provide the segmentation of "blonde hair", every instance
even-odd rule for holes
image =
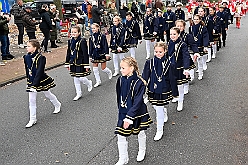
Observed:
[[[116,16],[112,19],[117,19],[120,23],[122,19],[118,16]]]
[[[182,23],[184,27],[186,26],[186,22],[184,20],[178,19],[180,20],[176,20],[175,25],[178,23]]]
[[[96,23],[94,23],[90,26],[94,26],[98,28],[99,30],[100,26],[100,25]]]
[[[130,68],[131,67],[134,67],[134,70],[132,71],[136,72],[138,77],[142,80],[145,85],[148,84],[146,82],[141,76],[138,65],[137,61],[132,57],[125,57],[120,61],[122,61],[128,64]]]
[[[164,42],[156,42],[154,46],[154,49],[156,47],[160,47],[164,48],[164,51],[167,52],[168,48],[167,44]]]

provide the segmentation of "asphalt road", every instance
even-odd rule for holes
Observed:
[[[234,25],[231,25],[228,32],[227,47],[221,49],[214,60],[208,64],[208,69],[204,74],[203,80],[197,80],[191,85],[189,94],[185,96],[184,109],[181,113],[176,111],[176,104],[169,104],[169,120],[165,125],[163,138],[158,142],[153,141],[157,125],[153,124],[147,132],[147,149],[145,161],[139,163],[135,162],[138,149],[137,136],[132,136],[128,139],[129,143],[129,164],[159,165],[157,164],[178,165],[243,165],[248,164],[248,138],[247,123],[248,105],[248,75],[247,58],[248,46],[247,42],[248,34],[248,17],[241,20],[241,29],[236,29]],[[25,91],[25,79],[0,89],[0,100],[1,104],[0,113],[0,165],[39,165],[57,164],[84,165],[114,164],[118,161],[117,139],[114,133],[117,117],[115,89],[116,77],[109,81],[106,75],[101,72],[102,85],[88,93],[86,86],[82,86],[84,96],[77,102],[72,101],[75,91],[72,79],[65,68],[60,67],[47,72],[55,79],[57,86],[52,91],[62,103],[61,114],[52,114],[54,108],[41,92],[37,98],[37,124],[27,130],[25,126],[29,120],[28,95]],[[141,71],[145,61],[145,42],[138,46],[137,57]],[[154,121],[155,113],[149,104],[149,111]],[[112,61],[108,63],[109,68],[113,70],[113,65]],[[95,82],[93,74],[88,77]]]

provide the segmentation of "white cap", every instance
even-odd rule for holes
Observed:
[[[180,2],[178,2],[177,1],[176,6],[182,6],[184,5]]]

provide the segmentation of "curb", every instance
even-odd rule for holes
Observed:
[[[15,78],[10,79],[2,82],[0,82],[0,87],[2,87],[8,85],[8,84],[16,82],[26,78],[26,75],[21,75],[19,76],[18,76]],[[47,71],[61,66],[64,65],[64,62],[60,62],[62,63],[58,63],[53,65],[46,68],[45,67],[45,71]]]

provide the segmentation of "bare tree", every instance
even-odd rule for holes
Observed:
[[[61,0],[53,0],[53,1],[56,6],[57,10],[59,10],[59,18],[62,19],[63,19],[62,8],[62,4]]]

